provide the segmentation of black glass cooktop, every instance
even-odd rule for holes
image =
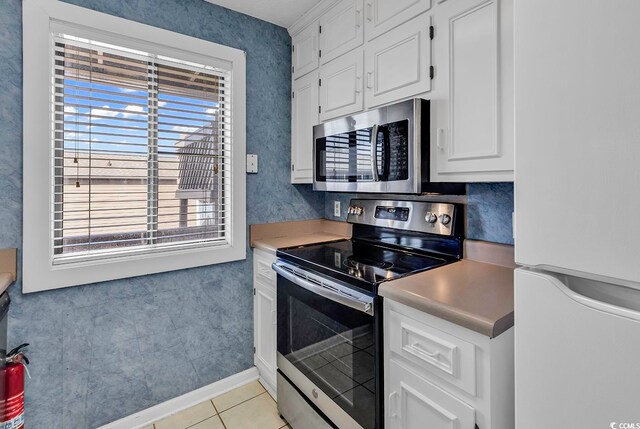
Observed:
[[[311,269],[317,270],[333,276],[339,275],[343,280],[354,280],[371,284],[375,284],[400,277],[404,275],[444,265],[452,261],[446,259],[377,245],[364,241],[351,239],[278,250],[278,256]]]

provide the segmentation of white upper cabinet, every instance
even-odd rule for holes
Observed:
[[[315,21],[292,38],[292,69],[293,79],[296,79],[316,69],[319,64],[319,22]]]
[[[365,55],[366,109],[429,91],[431,87],[430,69],[431,63],[430,14],[424,14],[390,31],[368,43],[365,47]]]
[[[359,49],[342,56],[327,64],[321,67],[319,84],[320,90],[320,120],[325,120],[354,113],[363,110],[363,84],[362,80],[363,70],[363,51]]]
[[[513,0],[448,0],[438,5],[434,14],[434,58],[435,76],[432,97],[432,139],[436,144],[432,146],[432,180],[465,182],[484,181],[512,181],[514,165],[513,118]]]
[[[292,101],[292,135],[291,158],[291,183],[312,183],[313,173],[312,157],[313,151],[313,126],[318,124],[318,72],[314,71],[298,79],[293,82]]]
[[[320,50],[319,54],[321,64],[324,64],[343,54],[348,52],[361,45],[364,40],[364,31],[363,0],[342,0],[325,13],[319,20],[320,26],[320,37],[319,35]]]
[[[430,99],[431,135],[430,179],[435,182],[491,182],[514,181],[514,155],[513,0],[323,0],[290,29],[293,36],[293,88],[301,97],[293,100],[292,109],[293,132],[292,139],[292,179],[293,183],[312,183],[312,126],[323,121],[415,97]],[[314,84],[316,88],[315,100],[312,93]]]
[[[365,10],[366,20],[366,39],[371,40],[378,36],[424,12],[431,8],[431,0],[366,0]]]

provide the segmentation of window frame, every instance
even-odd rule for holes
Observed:
[[[244,51],[54,0],[23,0],[23,292],[27,293],[110,280],[228,262],[246,259],[246,177],[245,170],[246,144],[246,55]],[[135,254],[112,255],[108,258],[53,265],[53,232],[52,193],[53,185],[51,148],[52,140],[51,123],[54,113],[51,108],[53,45],[52,26],[57,28],[61,26],[74,28],[74,35],[91,36],[105,42],[127,39],[127,46],[182,60],[211,65],[227,64],[230,70],[232,83],[231,106],[231,167],[230,214],[232,221],[228,234],[228,243],[188,248],[162,249],[158,251]]]

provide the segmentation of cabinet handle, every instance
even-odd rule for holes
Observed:
[[[277,325],[277,310],[273,310],[271,311],[272,315],[272,325]]]
[[[361,26],[361,10],[357,9],[356,8],[355,19],[355,24],[356,28],[360,28]]]
[[[439,356],[440,356],[440,352],[436,351],[437,352],[431,352],[422,347],[422,345],[418,342],[414,342],[411,346],[417,353],[425,355],[433,359],[438,360]]]
[[[369,1],[367,3],[367,19],[368,21],[372,21],[372,3],[373,2]]]
[[[361,92],[361,84],[362,86],[361,79],[362,81],[361,76],[357,76],[356,79],[356,85],[355,92],[356,94],[360,94]]]
[[[373,72],[367,72],[367,88],[373,88]]]
[[[442,151],[445,149],[445,130],[441,128],[437,128],[437,148]]]
[[[397,405],[397,401],[398,393],[394,391],[389,396],[389,417],[395,419],[399,417],[398,414],[397,409],[398,409]]]

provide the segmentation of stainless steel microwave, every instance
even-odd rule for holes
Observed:
[[[430,101],[420,99],[412,99],[366,112],[329,121],[314,127],[313,178],[314,190],[342,192],[387,193],[417,194],[427,192],[454,194],[464,193],[464,185],[458,184],[429,183],[430,139],[429,127],[430,117]]]

